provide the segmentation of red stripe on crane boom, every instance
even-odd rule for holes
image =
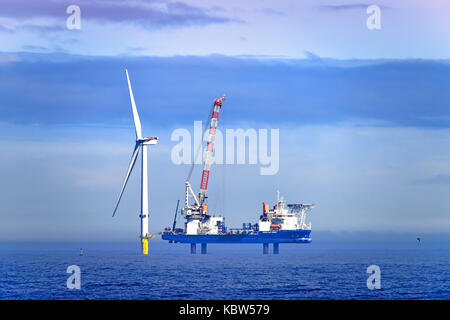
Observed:
[[[201,183],[200,187],[199,198],[200,205],[202,205],[206,197],[207,190],[212,159],[212,155],[214,150],[214,143],[218,121],[219,113],[221,107],[224,100],[225,100],[225,96],[214,100],[214,109],[211,118],[210,123],[210,127],[206,150],[205,155],[205,160],[203,170]]]

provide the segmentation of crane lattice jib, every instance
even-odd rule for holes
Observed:
[[[211,166],[215,140],[219,114],[219,111],[222,106],[222,104],[225,99],[225,94],[223,97],[219,98],[214,101],[214,109],[211,117],[210,124],[209,134],[206,148],[204,165],[200,187],[199,198],[199,202],[202,206],[206,197],[209,178],[210,170]]]

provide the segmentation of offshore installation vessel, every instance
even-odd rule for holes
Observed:
[[[190,243],[192,255],[196,253],[197,244],[201,244],[201,254],[207,254],[207,243],[263,243],[263,254],[269,254],[269,244],[273,243],[273,254],[279,254],[279,243],[311,243],[311,223],[306,224],[306,213],[313,208],[314,204],[288,204],[277,190],[277,203],[270,209],[268,204],[263,202],[263,209],[258,222],[254,224],[244,222],[242,228],[228,229],[225,224],[225,217],[213,215],[208,209],[207,198],[207,191],[214,149],[214,145],[219,116],[225,96],[214,100],[213,106],[208,118],[209,130],[204,159],[202,175],[198,197],[194,192],[189,181],[191,177],[195,161],[192,165],[188,177],[185,182],[185,193],[184,206],[181,211],[183,216],[186,220],[184,228],[176,228],[176,222],[178,210],[178,203],[172,228],[166,228],[162,234],[162,239],[167,240],[172,243]],[[208,128],[204,127],[203,136]],[[189,203],[192,197],[193,202]]]

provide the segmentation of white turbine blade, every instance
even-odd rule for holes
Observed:
[[[117,203],[112,216],[114,217],[115,214],[119,204],[125,188],[130,175],[136,161],[141,145],[142,144],[137,143],[133,152],[131,159],[122,187]]]
[[[126,73],[127,77],[129,90],[132,107],[133,116],[136,132],[136,138],[138,139],[142,139],[142,135],[141,124],[140,120],[136,106],[132,89],[128,72],[127,68],[126,71]]]

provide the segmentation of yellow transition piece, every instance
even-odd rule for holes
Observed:
[[[142,254],[144,255],[148,255],[148,239],[147,237],[143,237],[141,238],[142,250]]]

